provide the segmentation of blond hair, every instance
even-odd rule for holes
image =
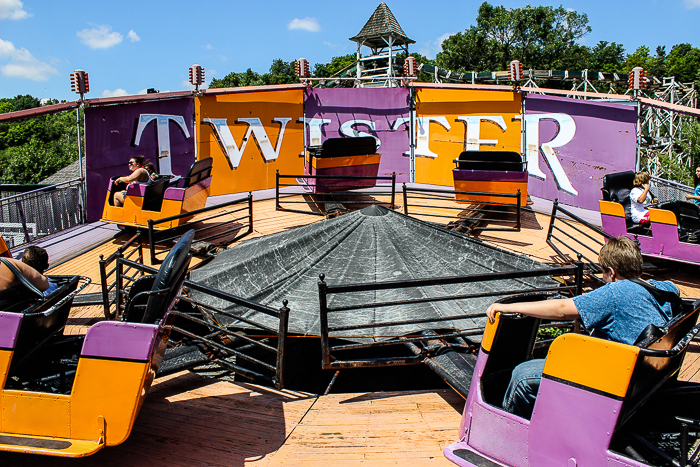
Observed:
[[[634,186],[640,186],[644,184],[649,183],[650,179],[650,175],[646,172],[637,172],[635,175],[633,183]]]
[[[643,260],[640,249],[637,243],[624,235],[609,240],[601,249],[599,255],[599,263],[604,270],[613,269],[624,278],[629,278],[640,277],[642,273]]]

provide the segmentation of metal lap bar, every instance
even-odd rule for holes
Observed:
[[[510,295],[523,292],[523,290],[515,290],[470,294],[359,304],[350,306],[328,307],[328,295],[384,290],[471,283],[545,276],[575,276],[574,285],[554,288],[528,289],[528,292],[540,291],[545,292],[571,290],[576,295],[580,295],[582,291],[583,263],[577,260],[575,266],[546,268],[537,270],[502,272],[437,278],[330,286],[325,281],[325,276],[321,273],[318,285],[319,292],[320,326],[322,353],[322,367],[326,369],[377,366],[386,366],[390,364],[412,364],[414,357],[385,359],[379,358],[370,358],[362,360],[344,361],[330,354],[332,352],[381,347],[438,339],[449,339],[481,334],[484,329],[469,329],[425,336],[392,338],[385,341],[334,346],[330,345],[331,332],[384,328],[391,326],[446,322],[473,318],[484,317],[485,313],[456,315],[447,317],[431,318],[332,327],[328,323],[328,314],[333,312],[385,307],[389,306],[428,303],[442,301]],[[342,339],[347,337],[337,335],[333,338]]]
[[[555,240],[578,255],[579,253],[585,261],[587,268],[596,273],[602,272],[598,264],[579,252],[577,248],[583,247],[597,256],[598,252],[583,242],[576,236],[567,232],[555,225],[556,221],[562,222],[568,227],[572,229],[582,236],[602,247],[604,244],[576,225],[570,220],[572,220],[601,235],[607,239],[614,238],[598,227],[577,216],[559,205],[558,200],[554,200],[546,242],[564,262],[568,262],[572,260],[555,244]],[[580,247],[573,247],[566,240],[575,242]],[[557,212],[561,212],[569,218],[557,216]],[[555,231],[566,237],[566,239],[561,238],[555,234]]]
[[[471,230],[490,231],[521,231],[521,213],[523,202],[520,190],[515,194],[484,192],[474,192],[444,189],[408,187],[403,183],[403,198],[404,214],[416,217],[435,217],[442,218],[451,217],[448,212],[442,215],[429,213],[415,212],[409,212],[409,208],[428,208],[446,211],[472,212],[487,214],[497,213],[501,214],[505,211],[484,207],[484,202],[479,200],[459,199],[461,203],[471,203],[479,206],[475,207],[463,206],[432,205],[410,204],[409,199],[409,193],[412,200],[430,200],[448,202],[456,202],[456,195],[465,195],[475,197],[487,197],[503,198],[504,202],[497,202],[489,201],[486,205],[494,207],[516,207],[515,220],[481,217],[479,221],[491,221],[508,224],[513,224],[513,227],[488,227],[472,226]],[[416,193],[435,194],[435,196],[420,196]],[[457,216],[457,218],[469,220],[467,216]],[[508,199],[515,199],[515,204],[507,202]]]
[[[230,224],[244,219],[248,219],[247,226],[248,228],[242,233],[235,236],[229,243],[232,243],[252,233],[253,229],[253,222],[252,193],[249,192],[248,196],[240,199],[234,200],[229,202],[184,213],[178,215],[156,220],[148,219],[148,239],[151,261],[152,264],[157,264],[162,261],[157,258],[155,249],[157,244],[161,244],[172,241],[180,236],[181,232],[191,229],[194,224],[214,219],[225,216],[241,211],[247,211],[246,215],[227,221],[226,224]],[[233,211],[223,211],[219,213],[203,219],[200,218],[193,221],[182,224],[172,228],[160,231],[156,231],[154,227],[157,225],[170,222],[187,217],[192,217],[204,213],[247,202],[247,206]],[[196,241],[202,241],[209,240],[223,236],[230,233],[229,229],[222,232],[208,236],[201,236],[196,237]],[[197,229],[197,233],[209,230],[217,227],[221,228],[221,224]],[[245,223],[242,223],[241,229],[245,228]],[[165,238],[161,237],[172,234],[172,236]],[[163,253],[167,254],[167,250]]]
[[[347,180],[347,183],[332,184],[333,188],[341,187],[345,190],[314,193],[307,191],[296,193],[284,193],[291,195],[306,195],[312,197],[314,203],[318,205],[330,203],[336,203],[346,205],[360,205],[377,204],[377,196],[390,196],[389,209],[395,209],[396,183],[396,174],[394,173],[390,176],[374,176],[326,175],[284,175],[276,172],[276,210],[280,210],[297,213],[317,215],[325,215],[325,213],[292,209],[282,206],[283,203],[287,205],[296,204],[310,204],[306,201],[281,200],[280,189],[284,187],[305,188],[310,189],[318,185],[306,183],[299,185],[298,180]],[[353,184],[354,180],[373,180],[378,181],[383,180],[392,182],[391,184],[370,186]],[[347,197],[372,197],[374,202],[367,200],[348,200]],[[298,183],[289,184],[280,183],[284,179],[291,179]],[[391,188],[391,190],[382,190],[382,187]],[[347,191],[356,189],[360,191]],[[342,197],[342,201],[337,200]]]
[[[125,273],[123,269],[123,264],[118,261],[118,259],[128,259],[136,255],[139,263],[143,263],[143,249],[140,234],[138,230],[136,234],[132,236],[129,240],[106,259],[101,254],[99,262],[103,308],[105,319],[112,319],[120,315],[121,305],[122,301],[121,298],[122,288],[117,285],[121,283],[121,276]],[[115,274],[115,281],[109,286],[109,278]],[[110,301],[109,296],[112,291],[115,291],[114,299]],[[115,265],[112,269],[108,270],[108,268],[113,262]],[[110,311],[113,304],[115,308],[113,313]],[[125,250],[128,253],[124,254]]]

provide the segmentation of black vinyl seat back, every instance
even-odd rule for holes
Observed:
[[[152,280],[152,286],[148,289],[151,279],[143,279],[144,288],[148,290],[148,299],[145,306],[145,310],[139,309],[138,305],[143,303],[143,298],[138,293],[130,294],[131,299],[124,315],[124,320],[131,322],[141,322],[151,324],[159,322],[176,296],[180,285],[184,280],[191,258],[189,254],[191,244],[195,235],[195,230],[188,230],[166,256],[158,272]],[[133,285],[141,287],[138,282]]]
[[[183,187],[187,188],[194,185],[203,180],[211,176],[213,158],[209,157],[195,162],[190,168],[183,180]]]
[[[64,298],[76,290],[79,282],[79,276],[48,276],[49,281],[56,283],[58,287],[52,293],[28,308],[22,311],[23,317],[15,348],[12,364],[13,367],[20,363],[25,356],[51,337],[59,333],[66,325],[72,304],[72,299],[54,308]]]
[[[700,231],[700,206],[693,203],[682,201],[671,201],[659,205],[659,208],[671,211],[675,214],[679,229],[679,233],[681,237],[687,237],[688,234]]]
[[[456,162],[457,169],[464,170],[497,171],[522,172],[526,169],[521,156],[518,152],[512,151],[462,151]]]
[[[603,200],[608,201],[617,202],[623,206],[628,229],[635,225],[631,218],[631,210],[630,191],[632,190],[635,175],[635,171],[626,171],[624,172],[612,173],[604,175],[602,192]]]
[[[633,415],[636,410],[646,400],[667,380],[677,376],[684,358],[685,350],[678,355],[667,357],[660,357],[641,355],[638,359],[626,394],[618,424],[622,424]],[[655,350],[670,350],[686,337],[697,322],[700,311],[700,307],[696,307],[688,302],[684,302],[680,311],[664,326],[660,329],[661,335],[657,337],[651,336],[636,345],[640,347]]]
[[[169,179],[158,179],[160,180],[152,181],[146,184],[144,195],[142,210],[155,211],[159,212],[162,208],[165,191],[169,185]]]
[[[377,146],[375,138],[370,136],[365,137],[351,137],[329,138],[324,141],[321,146],[310,146],[308,149],[310,155],[319,158],[342,157],[376,154]]]

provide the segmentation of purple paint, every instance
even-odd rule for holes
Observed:
[[[453,169],[453,180],[474,181],[505,182],[526,182],[528,178],[527,172],[513,172],[491,171],[467,170]]]
[[[572,195],[562,190],[555,181],[552,171],[545,161],[541,145],[550,141],[559,133],[559,126],[554,120],[544,119],[539,121],[539,167],[548,179],[541,180],[533,176],[529,177],[528,192],[535,196],[550,200],[558,199],[561,203],[597,211],[603,176],[608,173],[634,169],[636,158],[636,128],[637,116],[636,107],[629,105],[585,101],[559,97],[526,94],[525,101],[526,115],[549,113],[562,113],[572,117],[576,127],[573,139],[563,146],[554,149],[556,156],[578,195]]]
[[[366,124],[358,124],[353,127],[356,131],[367,133],[378,138],[381,144],[377,151],[381,155],[378,176],[390,176],[394,171],[397,176],[397,182],[408,182],[410,177],[410,160],[404,153],[409,151],[409,129],[407,124],[400,125],[394,131],[395,123],[399,118],[408,118],[410,93],[406,88],[341,88],[337,89],[309,89],[305,91],[304,105],[305,119],[326,119],[331,121],[321,127],[322,139],[344,137],[340,127],[347,122],[355,120],[373,121],[376,128],[372,129]],[[311,141],[309,129],[307,124],[307,141]]]
[[[106,195],[106,187],[111,177],[129,174],[127,163],[131,157],[142,155],[156,164],[156,168],[160,173],[158,138],[157,122],[154,121],[145,126],[138,146],[134,145],[140,115],[145,114],[173,115],[183,117],[189,133],[189,139],[178,124],[170,121],[168,125],[170,150],[170,158],[173,174],[178,175],[185,175],[194,161],[193,97],[177,99],[107,106],[87,107],[85,111],[86,143],[87,195],[88,222],[98,220],[101,216]]]
[[[0,348],[7,349],[14,349],[16,344],[17,339],[23,316],[21,313],[0,312]]]
[[[139,323],[126,323],[110,321],[94,324],[87,332],[81,353],[81,356],[110,358],[143,361],[149,361],[152,355],[159,326]]]
[[[544,466],[567,465],[567,460],[574,457],[579,465],[605,465],[609,445],[622,405],[622,401],[548,379],[543,377],[530,424],[530,464]]]
[[[652,236],[640,235],[631,234],[627,233],[626,220],[622,217],[602,214],[601,218],[604,231],[609,234],[616,237],[622,235],[624,235],[634,240],[638,240],[643,255],[663,259],[669,259],[692,264],[700,264],[700,244],[693,244],[684,242],[680,242],[678,235],[678,229],[677,225],[664,224],[652,222],[651,225]]]

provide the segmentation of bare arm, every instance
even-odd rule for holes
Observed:
[[[650,188],[649,184],[644,184],[643,186],[642,184],[643,190],[642,194],[638,197],[637,202],[640,203],[644,203],[649,192]]]
[[[518,313],[537,318],[561,320],[575,319],[580,317],[573,299],[556,299],[540,301],[505,304],[501,303],[493,303],[486,312],[489,322],[494,323],[496,312]]]
[[[142,168],[140,168],[129,174],[131,175],[119,177],[116,181],[118,183],[131,183],[137,181],[142,178],[142,174],[145,172],[146,173],[146,177],[148,177],[148,174],[146,170]]]
[[[30,282],[42,292],[49,288],[49,284],[47,278],[33,268],[29,266],[21,261],[11,258],[7,258]]]
[[[686,194],[685,197],[688,200],[700,200],[700,196],[690,195],[692,194]]]

